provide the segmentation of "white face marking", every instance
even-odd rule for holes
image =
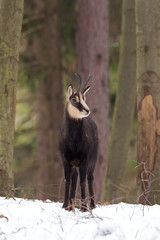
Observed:
[[[80,100],[80,102],[85,109],[88,110],[89,110],[89,108],[84,100],[82,96],[82,94],[83,93],[79,92]]]
[[[70,117],[79,120],[77,119],[82,119],[83,118],[80,113],[80,111],[69,102],[67,107],[69,115],[70,115]]]

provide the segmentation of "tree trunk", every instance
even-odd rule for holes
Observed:
[[[137,52],[137,101],[138,123],[138,176],[137,180],[138,188],[138,198],[139,202],[144,204],[153,203],[160,203],[159,187],[160,183],[160,111],[160,49],[160,16],[159,18],[160,1],[158,0],[151,1],[147,0],[140,1],[136,0],[136,10],[135,8],[136,15],[136,30]]]
[[[127,158],[129,142],[133,119],[133,115],[135,107],[136,83],[136,44],[135,27],[134,0],[123,0],[122,21],[122,33],[120,51],[120,55],[118,83],[118,88],[115,108],[111,136],[109,145],[108,164],[105,186],[104,199],[110,200],[115,201],[119,200],[120,195],[124,194],[120,190],[120,185],[124,175]]]
[[[44,28],[42,32],[41,41],[39,45],[38,54],[40,58],[41,63],[45,71],[45,77],[39,81],[38,96],[38,107],[39,111],[38,128],[38,157],[40,165],[40,182],[43,187],[41,198],[44,199],[49,198],[53,200],[57,200],[58,189],[62,176],[62,172],[61,161],[58,154],[58,136],[59,128],[61,121],[63,113],[63,106],[62,95],[63,91],[62,87],[61,70],[60,47],[59,19],[59,13],[58,0],[46,0],[44,6]]]
[[[108,48],[107,50],[108,42],[108,0],[102,0],[101,1],[95,0],[77,0],[77,30],[76,41],[77,63],[77,67],[78,71],[82,76],[85,81],[88,77],[88,73],[92,75],[92,78],[90,82],[92,89],[88,94],[88,104],[90,107],[92,113],[91,116],[96,122],[98,128],[99,138],[99,150],[98,159],[94,175],[95,179],[95,196],[96,200],[100,200],[101,198],[102,189],[104,178],[107,156],[107,151],[109,132],[109,109],[108,76]]]
[[[18,69],[19,49],[19,45],[23,13],[23,0],[1,0],[0,7],[0,195],[5,195],[9,194],[13,186],[13,169],[12,171],[13,154],[14,128],[15,120],[16,90],[16,85]]]

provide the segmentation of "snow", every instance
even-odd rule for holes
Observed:
[[[62,209],[62,204],[49,201],[44,202],[37,200],[11,199],[7,199],[0,197],[0,240],[21,240],[25,239],[30,240],[59,240],[63,239],[68,240],[92,240],[90,239],[100,240],[104,239],[109,240],[160,240],[160,205],[146,206],[122,203],[110,205],[102,206],[97,205],[95,209],[89,212],[84,213],[77,209],[73,213]]]

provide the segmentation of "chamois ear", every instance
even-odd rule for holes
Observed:
[[[88,91],[89,91],[91,87],[89,86],[85,88],[83,92],[84,97]]]
[[[68,101],[70,97],[73,93],[73,88],[71,83],[67,88],[66,93],[66,98]]]

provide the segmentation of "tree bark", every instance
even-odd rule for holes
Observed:
[[[105,184],[104,199],[107,200],[116,202],[124,194],[120,190],[120,185],[122,181],[125,170],[126,163],[127,159],[128,149],[132,125],[135,106],[136,86],[136,45],[135,26],[134,1],[130,0],[123,0],[122,21],[122,33],[121,37],[119,70],[118,83],[118,87],[114,115],[111,136],[109,146],[108,161],[108,165]]]
[[[136,0],[136,6],[135,10],[136,16],[136,31],[137,53],[137,102],[138,124],[138,175],[137,179],[138,189],[137,193],[139,202],[145,204],[156,203],[160,203],[159,187],[160,183],[160,111],[160,42],[160,19],[159,14],[160,4],[159,0],[149,1],[140,1]]]
[[[99,151],[98,158],[94,175],[95,179],[95,196],[96,200],[101,200],[102,189],[104,178],[107,156],[107,151],[109,132],[109,108],[108,65],[108,48],[107,50],[108,42],[108,0],[102,0],[101,1],[95,0],[77,0],[77,28],[76,41],[77,63],[77,67],[78,71],[82,76],[85,81],[88,77],[88,73],[92,75],[92,78],[90,82],[92,89],[87,96],[88,104],[90,107],[92,113],[91,116],[96,122],[98,128],[99,138]]]
[[[63,113],[63,102],[62,98],[63,90],[62,86],[61,69],[60,46],[59,19],[59,5],[58,0],[46,0],[44,6],[44,27],[41,38],[41,43],[39,44],[38,55],[44,70],[45,70],[45,75],[44,79],[40,79],[39,83],[38,92],[38,107],[39,111],[38,126],[38,157],[40,165],[40,182],[43,187],[41,198],[44,199],[48,198],[53,200],[57,200],[58,189],[62,176],[62,172],[61,161],[58,154],[58,136],[59,128],[61,121]]]
[[[23,13],[23,0],[1,0],[0,7],[0,195],[5,195],[9,194],[13,186],[13,171],[12,167],[13,159],[13,149],[14,133],[15,115],[16,95],[17,75],[18,71],[19,49],[19,45]]]

